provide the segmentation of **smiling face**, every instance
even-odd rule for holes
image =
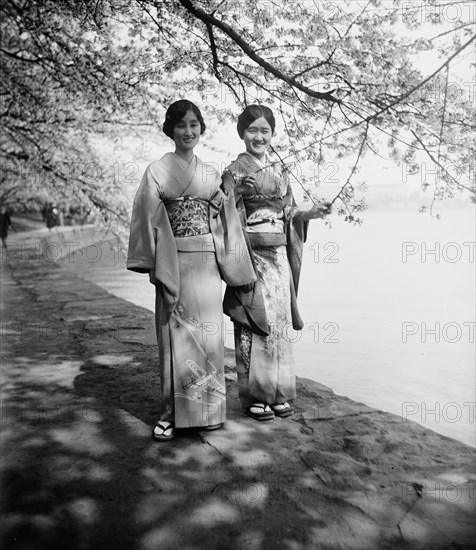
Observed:
[[[263,116],[253,121],[243,132],[243,138],[246,147],[246,151],[257,158],[262,159],[270,144],[273,133],[271,126]]]
[[[173,138],[176,148],[176,152],[181,152],[185,153],[193,150],[193,149],[198,143],[201,132],[201,126],[197,117],[193,111],[189,109],[186,113],[184,117],[176,123],[173,129]]]

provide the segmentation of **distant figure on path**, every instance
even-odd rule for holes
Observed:
[[[45,210],[45,213],[46,225],[49,230],[53,227],[59,225],[58,218],[58,208],[51,203],[47,203]]]
[[[233,180],[236,185],[234,193],[240,218],[250,243],[259,281],[247,287],[227,288],[224,303],[225,312],[234,321],[235,341],[235,350],[240,400],[248,415],[257,420],[272,420],[275,416],[284,417],[293,414],[292,401],[296,395],[294,364],[289,336],[290,329],[300,330],[304,327],[298,311],[296,299],[302,259],[302,249],[307,233],[307,222],[313,218],[321,218],[330,213],[330,204],[318,202],[308,211],[302,211],[297,208],[286,172],[278,163],[272,161],[266,154],[275,130],[275,119],[271,110],[267,106],[249,105],[238,118],[237,130],[246,147],[246,152],[242,153],[228,167],[224,175],[224,181]]]
[[[10,226],[11,226],[11,217],[9,211],[3,205],[0,209],[0,235],[2,242],[3,249],[7,249],[6,239],[7,239]]]
[[[224,363],[222,292],[221,277],[229,285],[240,285],[253,282],[256,278],[236,209],[232,191],[228,194],[220,189],[221,177],[213,167],[203,164],[193,151],[206,127],[200,111],[196,105],[187,100],[181,100],[172,104],[167,111],[163,131],[175,144],[175,152],[166,154],[148,166],[134,200],[131,224],[127,268],[134,271],[149,274],[150,280],[156,287],[156,303],[155,310],[162,398],[159,420],[153,430],[153,439],[166,442],[174,437],[175,428],[217,429],[223,425],[226,413]]]

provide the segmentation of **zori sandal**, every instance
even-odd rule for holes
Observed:
[[[171,422],[165,421],[158,421],[155,426],[153,430],[152,436],[154,440],[159,441],[168,441],[174,439],[174,426]]]
[[[272,420],[276,416],[269,406],[263,403],[255,403],[246,408],[247,415],[256,420],[261,421]]]
[[[271,406],[271,408],[276,416],[282,418],[287,417],[293,414],[294,414],[294,410],[288,402],[286,402],[282,404],[275,404]]]

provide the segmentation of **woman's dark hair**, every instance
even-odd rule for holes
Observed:
[[[238,116],[237,130],[240,138],[243,138],[244,132],[248,126],[256,120],[261,117],[265,118],[269,124],[273,133],[274,133],[276,122],[272,111],[269,107],[262,105],[258,105],[254,104],[249,106]]]
[[[205,132],[206,126],[199,108],[195,104],[188,100],[179,100],[170,105],[166,113],[166,118],[163,126],[163,130],[166,135],[172,139],[173,139],[173,129],[184,117],[188,111],[192,111],[196,116],[200,124],[201,130],[201,136]]]

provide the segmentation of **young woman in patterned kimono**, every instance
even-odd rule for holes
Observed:
[[[204,164],[192,153],[206,127],[198,106],[184,99],[172,104],[167,111],[163,131],[175,142],[175,152],[167,154],[147,167],[133,204],[127,268],[136,272],[149,273],[151,282],[156,285],[156,321],[162,393],[160,418],[153,430],[153,438],[160,441],[173,439],[175,428],[188,428],[217,429],[223,425],[226,411],[222,329],[223,325],[221,283],[222,277],[228,285],[243,285],[256,279],[243,235],[232,192],[226,194],[220,188],[221,178],[214,168]],[[236,248],[242,251],[240,258],[236,256]]]
[[[302,329],[303,324],[298,312],[296,300],[302,256],[302,247],[305,240],[308,220],[323,217],[330,213],[330,205],[318,202],[308,211],[300,211],[296,206],[286,174],[278,164],[271,161],[266,154],[275,129],[275,120],[272,112],[267,106],[249,105],[238,118],[237,130],[245,144],[246,152],[239,155],[224,173],[224,183],[233,180],[238,186],[234,188],[237,208],[251,246],[258,280],[255,284],[234,288],[227,288],[224,303],[224,309],[234,322],[236,359],[240,400],[248,415],[257,420],[270,420],[276,416],[285,417],[294,413],[291,402],[296,396],[294,367],[291,345],[289,341],[291,326],[296,330]]]

